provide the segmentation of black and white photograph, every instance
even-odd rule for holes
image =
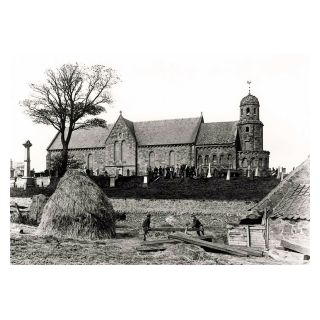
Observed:
[[[315,55],[310,43],[312,21],[308,19],[312,5],[293,4],[272,2],[269,6],[249,1],[215,5],[209,2],[165,3],[112,1],[82,4],[62,3],[57,6],[32,1],[19,7],[16,23],[8,35],[7,83],[8,113],[3,119],[2,137],[7,143],[3,159],[2,219],[5,267],[14,278],[14,286],[21,284],[24,296],[28,287],[48,288],[43,281],[50,278],[50,287],[63,289],[70,280],[78,288],[72,300],[84,304],[83,298],[78,298],[80,286],[84,283],[83,294],[92,294],[101,278],[102,290],[111,290],[118,297],[117,308],[119,312],[129,297],[132,310],[140,305],[142,319],[146,303],[149,317],[160,319],[183,317],[212,316],[209,299],[211,290],[215,291],[213,301],[224,300],[216,317],[243,319],[240,308],[272,309],[270,298],[282,299],[280,288],[284,288],[284,301],[291,301],[294,287],[299,298],[310,279],[302,280],[315,266],[317,246],[312,237],[316,232],[316,189],[313,165],[319,156],[313,146],[317,129],[313,97],[318,89],[314,82]],[[305,308],[305,296],[297,313],[288,305],[277,312],[278,316],[290,319],[313,313]],[[98,317],[100,308],[82,314],[78,308],[73,316],[68,305],[64,303],[68,310],[63,318],[79,318]],[[25,313],[20,310],[16,314],[27,319],[37,319],[41,314]],[[295,22],[298,15],[303,16],[303,31]],[[139,312],[130,314],[128,304],[125,317],[139,317]],[[258,317],[269,320],[272,313],[265,311]],[[57,308],[48,319],[60,317]],[[245,319],[256,318],[256,310]],[[49,305],[41,302],[41,310]],[[188,311],[194,301],[195,310]],[[68,292],[62,292],[65,301]]]
[[[166,61],[143,63],[135,68],[134,73],[141,82],[153,82],[150,89],[152,96],[158,95],[160,101],[139,98],[143,84],[130,83],[132,68],[115,70],[104,64],[84,65],[78,63],[66,64],[45,70],[43,78],[37,83],[25,84],[29,91],[17,104],[22,127],[29,128],[14,134],[23,144],[16,143],[12,146],[18,157],[10,159],[10,177],[11,263],[16,264],[277,264],[308,263],[310,256],[309,246],[310,158],[308,151],[308,108],[301,114],[301,101],[306,99],[307,62],[302,58],[283,55],[247,61],[240,59],[225,59],[216,73],[214,63],[205,63],[206,69],[200,67],[204,62],[184,65],[178,61],[170,64]],[[290,75],[290,84],[302,88],[291,98],[286,97],[286,91],[275,88],[277,78]],[[243,73],[250,73],[260,80],[261,94],[255,93],[257,85],[250,80],[236,81]],[[212,85],[212,89],[204,88],[182,80],[184,76],[195,81],[197,77]],[[231,63],[239,68],[227,84],[217,79],[225,77]],[[273,119],[278,108],[287,109],[288,99],[292,123],[286,124],[285,110],[279,111],[278,120]],[[135,94],[126,103],[121,103],[133,90]],[[292,138],[295,146],[280,142]],[[169,86],[174,89],[158,92],[158,88]],[[252,70],[252,65],[260,69],[259,77]],[[236,99],[236,94],[230,91],[240,92],[244,94]],[[20,72],[25,68],[21,66],[16,69]],[[151,111],[145,112],[150,104]],[[283,144],[279,150],[276,144]],[[31,61],[29,67],[35,69]],[[143,71],[147,64],[148,72]]]

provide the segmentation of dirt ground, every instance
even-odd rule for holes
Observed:
[[[136,229],[131,229],[122,224],[117,230],[118,238],[95,241],[91,240],[59,239],[52,237],[39,237],[35,235],[36,227],[12,223],[11,226],[11,264],[38,265],[44,265],[48,264],[63,265],[69,264],[84,265],[106,264],[115,265],[226,265],[239,265],[284,264],[269,257],[240,257],[224,254],[207,252],[197,246],[179,243],[179,244],[164,245],[165,251],[145,252],[140,252],[135,249],[142,244],[142,234]],[[148,239],[154,239],[160,236],[164,239],[164,235],[153,235]],[[23,229],[23,233],[19,232]]]

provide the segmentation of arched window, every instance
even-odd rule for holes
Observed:
[[[261,168],[263,166],[263,162],[262,158],[259,158],[259,167]]]
[[[199,155],[198,158],[198,166],[201,166],[203,164],[203,160],[201,155]]]
[[[209,164],[209,157],[207,154],[204,159],[204,164],[207,165]]]
[[[228,164],[229,168],[232,168],[232,156],[230,153],[228,156]]]
[[[249,127],[246,127],[246,132],[249,132],[250,128],[249,130]]]
[[[221,166],[222,165],[224,164],[224,155],[222,155],[224,154],[220,155],[220,162],[219,160]]]
[[[256,164],[255,159],[256,158],[252,158],[250,162],[250,167],[255,167]]]
[[[249,115],[250,113],[250,108],[247,108],[246,110],[246,114]]]
[[[155,155],[153,151],[152,150],[149,154],[149,165],[152,169],[154,167]]]
[[[87,158],[87,169],[92,170],[93,170],[93,158],[92,154],[89,154]]]
[[[217,165],[217,156],[215,155],[214,154],[212,159],[213,165]]]
[[[114,161],[120,161],[120,144],[117,140],[114,145]]]
[[[254,113],[256,116],[256,106],[254,109]]]
[[[242,161],[242,167],[247,167],[247,160],[245,157]]]
[[[126,160],[127,156],[126,152],[127,152],[126,148],[127,149],[126,141],[124,139],[121,144],[121,160],[124,161]]]
[[[176,165],[175,160],[175,153],[174,151],[170,151],[169,156],[169,164],[170,166],[174,166]]]

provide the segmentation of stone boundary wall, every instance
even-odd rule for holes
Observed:
[[[126,219],[123,223],[133,228],[140,229],[143,221],[147,213],[151,213],[151,226],[156,226],[165,225],[168,220],[173,221],[173,225],[178,226],[185,226],[187,222],[192,223],[191,213],[194,213],[204,225],[207,231],[216,235],[221,238],[221,235],[226,241],[227,233],[227,223],[236,218],[243,218],[248,214],[247,210],[253,206],[253,202],[243,201],[226,201],[204,200],[188,200],[184,199],[178,200],[169,200],[161,199],[157,200],[151,199],[129,199],[109,198],[116,212],[126,213]],[[11,201],[16,202],[21,205],[28,206],[31,204],[31,198],[11,198]]]

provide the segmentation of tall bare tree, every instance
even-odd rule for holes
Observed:
[[[89,128],[97,126],[104,127],[107,125],[104,119],[94,117],[105,111],[105,106],[110,105],[112,101],[110,89],[120,80],[115,71],[102,65],[95,65],[90,67],[80,66],[77,64],[65,64],[59,68],[46,71],[46,80],[40,84],[30,84],[32,92],[30,98],[26,99],[21,102],[27,113],[35,123],[39,123],[53,126],[61,134],[62,152],[62,174],[66,171],[68,162],[68,147],[73,132],[77,130]]]

